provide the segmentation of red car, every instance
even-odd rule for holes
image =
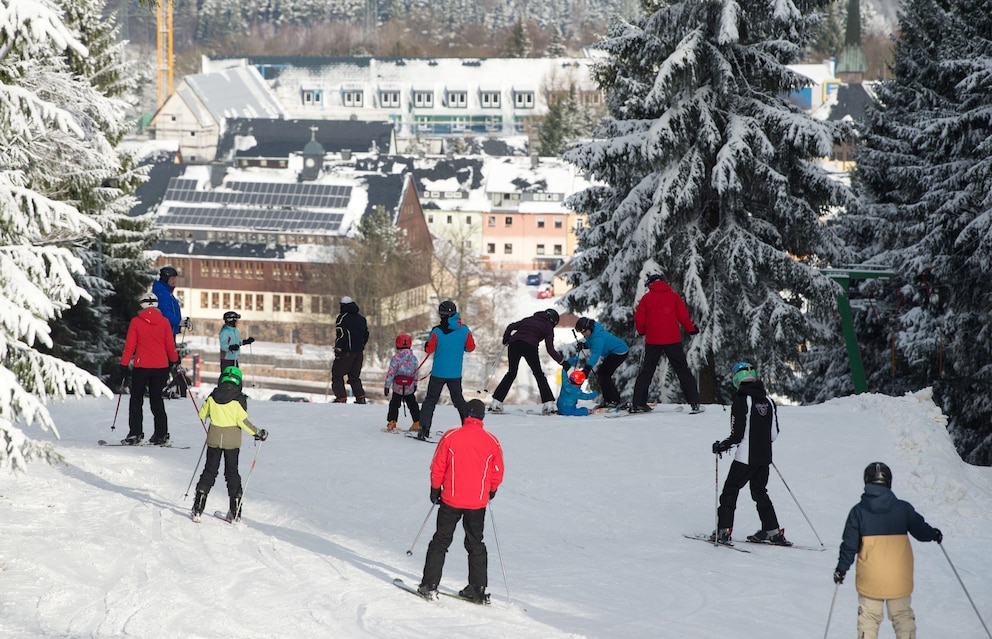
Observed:
[[[551,287],[547,287],[537,293],[536,297],[539,299],[549,299],[553,297],[553,291]]]

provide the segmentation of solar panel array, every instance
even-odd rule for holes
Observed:
[[[352,186],[304,183],[250,182],[235,181],[227,182],[225,190],[197,190],[197,180],[171,178],[165,196],[165,200],[177,202],[251,206],[282,207],[346,208],[351,196]]]
[[[218,228],[245,228],[262,230],[271,229],[286,232],[319,231],[338,231],[345,216],[341,213],[336,213],[299,209],[294,210],[258,209],[231,207],[221,209],[186,206],[169,206],[167,210],[159,216],[159,223],[178,226],[208,226]]]

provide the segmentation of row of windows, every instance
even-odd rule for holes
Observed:
[[[244,231],[225,231],[207,230],[205,236],[207,241],[278,244],[283,245],[299,245],[306,244],[329,245],[334,243],[334,238],[328,235],[275,233],[263,233]],[[182,229],[165,229],[162,234],[163,239],[190,241],[197,239],[193,231]]]
[[[308,296],[289,294],[267,294],[228,292],[213,292],[201,291],[200,296],[200,310],[218,310],[250,311],[265,312],[267,300],[273,312],[298,313],[305,313],[329,315],[335,314],[338,310],[333,297],[327,296]],[[304,303],[309,297],[309,305]]]
[[[563,245],[559,244],[553,244],[553,255],[558,256],[563,256]],[[513,255],[513,243],[505,243],[503,251],[504,255]],[[493,256],[496,252],[496,243],[488,243],[486,249],[486,253]],[[546,246],[543,244],[537,244],[536,249],[536,255],[546,255]]]
[[[444,91],[444,104],[450,108],[468,108],[468,91],[460,90]],[[412,90],[413,106],[420,108],[433,108],[435,101],[434,90]],[[364,91],[360,89],[348,89],[341,92],[343,105],[347,107],[364,107]],[[530,109],[535,107],[535,93],[531,91],[513,91],[513,103],[515,108]],[[400,108],[400,90],[380,90],[379,95],[380,108]],[[479,91],[480,107],[485,108],[501,108],[501,91]],[[304,106],[324,105],[324,95],[322,89],[303,89],[300,94]]]
[[[560,217],[555,217],[553,221],[553,229],[562,229],[564,224],[564,219]],[[542,229],[546,228],[546,221],[544,217],[537,217],[535,221],[537,229]],[[514,216],[504,216],[503,227],[513,227]],[[492,227],[497,226],[497,216],[492,215],[487,217],[487,226]]]

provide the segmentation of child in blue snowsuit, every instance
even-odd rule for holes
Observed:
[[[557,403],[558,414],[566,416],[589,416],[589,409],[585,407],[577,407],[577,401],[582,400],[596,399],[597,394],[592,392],[584,392],[580,389],[586,378],[582,370],[576,370],[567,375],[563,370],[561,388]],[[567,361],[573,367],[578,360],[574,356]]]

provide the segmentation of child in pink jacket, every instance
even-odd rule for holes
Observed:
[[[388,397],[392,386],[393,395],[390,401],[387,413],[387,431],[395,432],[400,405],[405,402],[413,421],[410,431],[419,431],[420,408],[416,400],[415,394],[417,389],[416,374],[419,364],[417,357],[412,350],[412,338],[407,332],[397,336],[396,343],[397,352],[391,359],[384,384],[384,395]]]

